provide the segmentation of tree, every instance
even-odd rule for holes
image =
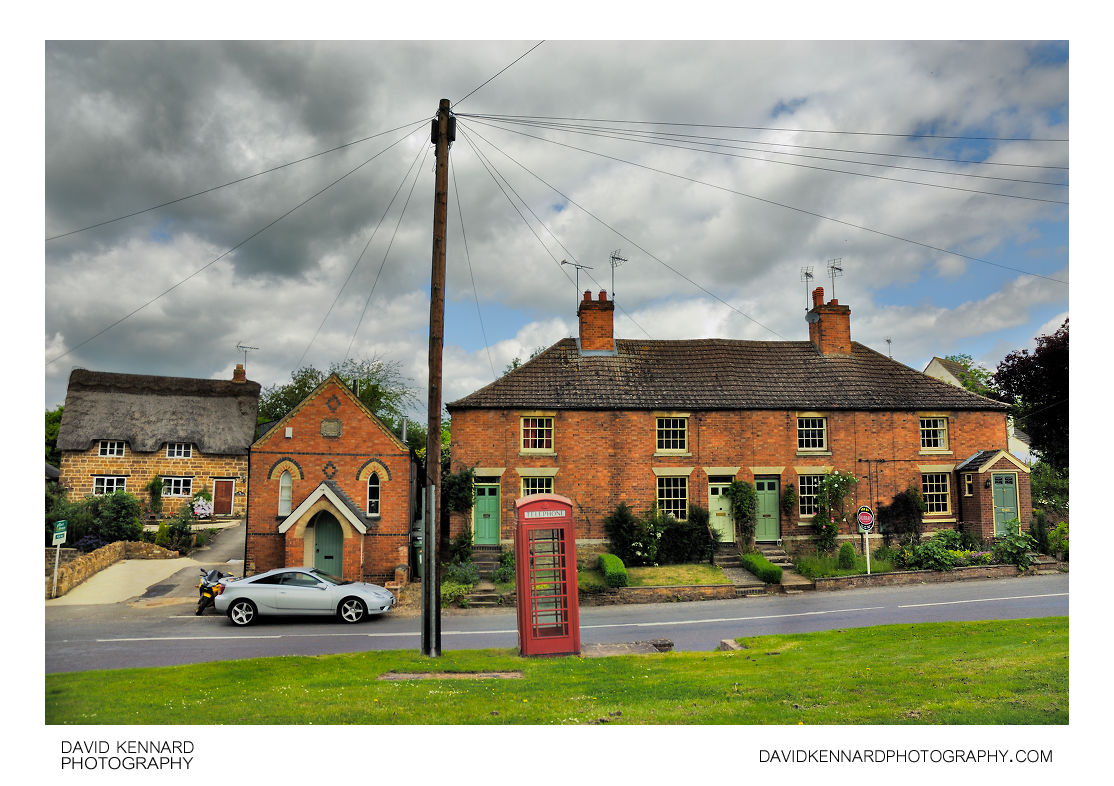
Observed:
[[[1052,335],[1037,336],[1037,346],[1032,353],[1025,349],[1012,352],[1003,359],[993,376],[995,386],[1001,391],[1003,400],[1010,404],[1017,427],[1029,434],[1032,449],[1051,466],[1058,469],[1067,468],[1069,453],[1068,422],[1068,378],[1069,324],[1067,319]]]
[[[516,356],[504,367],[503,375],[507,374],[523,365],[523,362],[520,356]],[[542,346],[538,346],[531,352],[527,362],[543,352],[547,348]]]
[[[58,468],[60,463],[61,453],[56,446],[63,410],[63,406],[59,405],[53,410],[45,410],[45,462]]]
[[[396,432],[400,431],[401,419],[410,408],[417,405],[417,397],[410,380],[402,375],[399,363],[375,358],[349,359],[331,364],[325,373],[310,365],[291,372],[291,381],[283,385],[275,384],[263,389],[260,394],[259,419],[261,423],[279,420],[287,414],[330,375],[336,373],[370,410]]]
[[[945,357],[946,360],[960,365],[963,369],[959,379],[964,388],[969,391],[989,398],[1000,399],[1000,395],[994,387],[993,375],[988,369],[975,363],[971,355],[967,354],[953,354]]]

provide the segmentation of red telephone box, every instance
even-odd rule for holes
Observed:
[[[518,628],[521,655],[580,654],[580,642],[575,534],[571,499],[551,494],[536,494],[515,500],[516,514],[515,548]]]

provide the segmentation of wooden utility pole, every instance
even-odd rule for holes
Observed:
[[[441,99],[437,115],[432,124],[431,140],[435,146],[435,188],[429,338],[428,428],[426,454],[427,497],[425,530],[423,536],[422,583],[422,635],[421,650],[423,655],[437,657],[441,655],[441,627],[440,580],[437,562],[439,505],[438,498],[441,482],[441,462],[442,359],[444,331],[444,293],[446,273],[446,249],[448,158],[449,145],[455,136],[455,118],[451,118],[449,99]]]

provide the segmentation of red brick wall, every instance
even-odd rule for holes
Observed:
[[[735,478],[753,482],[753,467],[781,467],[780,486],[792,483],[799,489],[798,467],[831,466],[861,478],[849,507],[870,503],[875,509],[911,485],[921,488],[921,465],[957,464],[981,449],[1006,448],[1006,415],[992,412],[949,412],[949,453],[921,454],[919,420],[917,412],[826,412],[830,455],[802,455],[797,452],[796,413],[784,411],[731,411],[691,412],[688,424],[689,456],[655,456],[656,424],[654,412],[558,411],[554,419],[554,455],[519,454],[520,417],[517,411],[461,410],[452,412],[452,467],[505,467],[501,482],[501,538],[513,537],[513,501],[521,494],[519,467],[557,467],[552,490],[573,500],[578,539],[604,539],[603,518],[621,501],[641,513],[656,499],[656,477],[651,467],[694,467],[688,482],[689,503],[708,507],[708,477],[704,467],[740,467]],[[951,515],[928,517],[926,525],[954,527],[959,515],[960,478],[951,474]],[[781,522],[782,537],[808,537],[812,528],[795,517]],[[450,534],[458,533],[471,519],[466,515],[453,517]],[[874,494],[868,479],[868,467],[873,467]],[[881,463],[866,464],[858,459],[884,459]],[[1021,512],[1028,512],[1027,486]]]
[[[282,422],[251,447],[249,476],[252,490],[247,523],[247,572],[252,573],[305,563],[304,544],[291,527],[284,536],[277,531],[285,516],[278,516],[279,480],[271,470],[281,461],[290,460],[301,470],[293,475],[291,510],[295,509],[325,480],[334,480],[355,504],[365,510],[367,499],[366,464],[374,458],[388,470],[377,469],[380,476],[380,517],[364,536],[344,523],[343,564],[344,578],[382,582],[393,579],[399,556],[398,547],[408,545],[411,510],[410,451],[391,437],[380,423],[368,414],[343,386],[331,383],[298,407],[288,421]],[[341,420],[341,436],[332,438],[322,436],[322,420]],[[291,438],[284,437],[287,426],[294,430]]]

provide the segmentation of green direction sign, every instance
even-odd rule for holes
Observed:
[[[55,522],[53,536],[52,545],[60,545],[66,541],[67,527],[68,522],[64,519],[59,521]]]

